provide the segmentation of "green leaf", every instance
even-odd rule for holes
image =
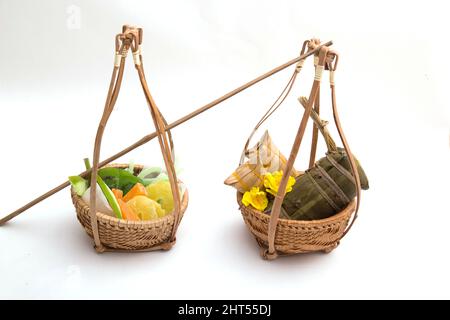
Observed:
[[[114,213],[118,219],[122,219],[122,215],[120,207],[116,198],[112,191],[102,179],[100,176],[97,176],[97,182],[106,198]]]
[[[90,170],[91,168],[91,166],[89,158],[86,158],[83,160],[85,165],[86,170]]]
[[[89,187],[88,182],[87,180],[79,176],[70,176],[69,178],[69,182],[70,182],[74,190],[78,196],[82,196],[88,188]]]
[[[107,185],[100,176],[98,173],[97,178],[97,183],[105,196],[110,206],[117,218],[122,219],[122,215],[120,207],[115,196]],[[91,165],[89,159],[85,157],[84,162],[85,165],[87,171],[91,169]],[[87,185],[90,184],[86,180]],[[101,168],[99,172],[100,174],[100,172]]]
[[[122,190],[125,195],[129,190],[137,183],[145,184],[141,178],[135,176],[126,170],[118,168],[110,167],[99,169],[98,173],[105,183],[110,189],[114,189],[113,188]]]

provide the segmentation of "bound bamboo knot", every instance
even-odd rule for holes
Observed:
[[[115,67],[119,67],[120,65],[121,58],[122,56],[120,52],[116,52],[114,61],[114,65]]]
[[[140,65],[141,63],[140,58],[141,52],[140,47],[134,52],[133,53],[133,58],[135,65]]]
[[[97,253],[102,253],[106,252],[106,250],[105,245],[104,247],[101,243],[99,246],[95,245],[94,246],[95,249]]]
[[[321,120],[320,123],[320,128],[323,129],[329,124],[329,122],[325,120]]]
[[[303,60],[305,59],[301,60],[297,63],[296,67],[296,71],[298,74],[301,70],[303,66],[305,60]]]
[[[324,66],[317,65],[315,71],[315,75],[314,80],[319,81],[321,81],[322,75],[324,68]]]
[[[278,256],[277,252],[275,251],[272,253],[269,252],[269,249],[262,249],[261,256],[266,260],[274,260],[279,257]]]
[[[160,246],[162,250],[167,251],[171,249],[174,245],[176,243],[176,239],[174,239],[174,240],[170,242],[162,243]]]
[[[128,46],[124,46],[122,50],[122,57],[126,58],[127,56],[129,47]]]
[[[308,48],[308,50],[311,50],[309,51],[316,49],[321,44],[320,39],[316,38],[313,38],[309,40],[307,44]]]

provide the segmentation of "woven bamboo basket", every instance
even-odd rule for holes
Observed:
[[[174,147],[170,128],[156,104],[150,92],[145,76],[140,46],[142,42],[142,29],[128,26],[124,26],[121,34],[116,35],[116,54],[112,78],[103,114],[98,127],[94,147],[92,170],[90,174],[90,181],[96,181],[98,175],[101,144],[105,128],[114,108],[122,82],[127,54],[131,50],[133,59],[155,128],[171,189],[174,202],[174,211],[163,218],[151,221],[128,221],[110,217],[96,211],[96,193],[97,183],[91,183],[90,196],[90,203],[86,204],[78,197],[72,193],[73,202],[77,211],[77,217],[89,235],[93,238],[97,252],[124,250],[125,251],[140,251],[169,250],[176,242],[176,232],[187,206],[188,200],[187,192],[181,200],[179,183],[174,166]],[[142,170],[142,166],[138,166],[135,170]],[[124,165],[115,165],[121,167]]]
[[[356,218],[360,201],[360,179],[356,164],[342,129],[336,106],[334,76],[338,58],[337,53],[323,46],[315,55],[314,61],[315,69],[315,76],[311,91],[308,99],[304,98],[299,99],[305,109],[294,141],[290,155],[284,170],[277,194],[274,199],[270,214],[264,213],[242,203],[243,194],[237,191],[237,201],[245,223],[261,248],[261,254],[264,259],[272,260],[281,255],[287,255],[319,251],[330,252],[339,245],[340,240],[345,236],[352,226]],[[347,206],[333,216],[318,220],[290,220],[280,218],[281,207],[286,193],[286,188],[289,177],[300,148],[301,143],[310,117],[314,120],[309,166],[309,168],[314,167],[316,154],[319,129],[329,149],[335,149],[336,145],[325,127],[327,123],[320,120],[319,116],[320,104],[319,96],[322,74],[324,70],[329,71],[333,113],[335,124],[349,161],[355,184],[356,198],[351,200]],[[291,90],[296,78],[304,63],[304,59],[299,61],[295,70],[286,87],[280,96],[269,109],[253,130],[245,145],[241,158],[241,164],[252,136],[261,125],[283,102]],[[305,51],[306,47],[312,51],[321,42],[315,38],[304,43],[301,54]]]
[[[161,249],[170,249],[170,245],[165,245],[170,239],[174,225],[174,214],[172,213],[156,220],[146,221],[134,221],[124,220],[109,216],[100,212],[96,212],[98,224],[100,240],[105,247],[112,249],[127,250],[131,251],[144,250],[161,245]],[[74,191],[72,187],[71,192],[72,201],[75,207],[78,219],[81,224],[89,236],[93,239],[93,235],[89,210],[89,204],[85,203]],[[181,219],[188,206],[188,193],[186,189],[184,193],[181,204],[180,219]],[[120,168],[128,168],[127,164],[111,164],[110,166]],[[139,174],[144,166],[135,165],[135,174]]]
[[[340,212],[328,218],[324,219],[307,221],[283,219],[278,220],[275,239],[275,249],[282,254],[287,254],[306,253],[314,251],[322,251],[326,253],[330,252],[339,245],[339,241],[343,235],[355,210],[356,201],[354,199],[347,207]],[[270,216],[251,207],[242,204],[242,193],[237,192],[237,200],[245,223],[261,247],[266,248],[269,246],[268,235]]]

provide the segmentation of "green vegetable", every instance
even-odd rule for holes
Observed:
[[[108,185],[104,182],[100,175],[100,168],[98,176],[97,177],[97,183],[105,196],[114,213],[118,219],[122,219],[122,215],[120,207],[117,200],[115,196]],[[87,159],[84,159],[85,166],[87,170],[91,169],[91,165],[89,161],[89,159],[85,158]],[[110,168],[104,168],[106,169],[110,169]],[[111,169],[115,169],[116,168],[112,168]]]
[[[97,176],[97,182],[106,198],[113,211],[118,219],[122,219],[122,215],[120,207],[117,200],[114,195],[110,188],[107,185],[102,179],[100,176]]]
[[[91,166],[90,162],[88,158],[86,158],[83,160],[85,165],[86,170],[90,170],[91,168]]]
[[[141,183],[141,184],[145,185],[144,181],[140,178],[135,176],[126,170],[112,167],[107,167],[99,170],[99,175],[110,189],[114,189],[113,188],[122,190],[124,194],[127,194],[130,189],[137,183]]]
[[[69,178],[69,182],[70,182],[74,190],[78,196],[82,196],[87,189],[88,189],[89,185],[87,180],[79,176],[70,176]]]

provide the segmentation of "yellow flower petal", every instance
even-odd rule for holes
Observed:
[[[254,187],[249,191],[245,192],[242,199],[242,203],[246,206],[250,205],[256,209],[260,211],[262,211],[266,208],[268,204],[268,200],[265,192],[264,191],[260,191],[258,187]]]
[[[288,180],[287,186],[286,189],[286,193],[291,192],[292,190],[292,188],[296,181],[294,177],[292,176],[290,176]]]
[[[269,194],[276,195],[278,192],[279,187],[283,175],[283,171],[276,171],[274,172],[265,174],[264,179],[264,185],[266,189],[266,192],[271,193]],[[295,178],[292,176],[290,176],[286,187],[286,193],[292,191],[292,188],[295,183]]]

